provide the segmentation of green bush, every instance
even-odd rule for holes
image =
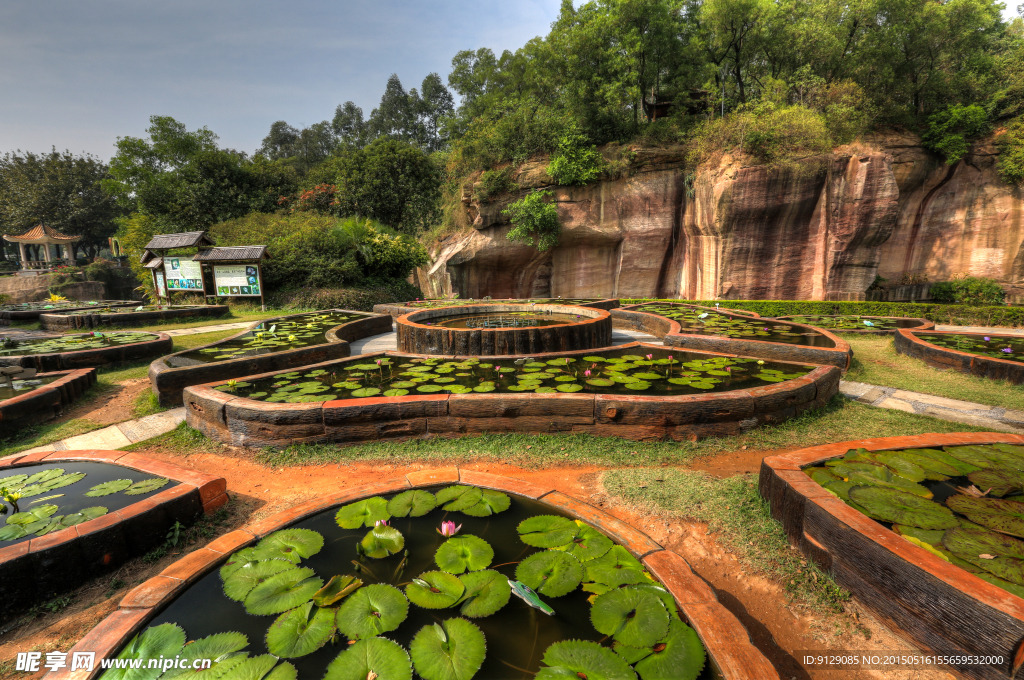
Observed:
[[[1005,132],[998,140],[1000,148],[997,168],[1002,179],[1009,184],[1024,185],[1024,116],[1019,116],[1008,124]]]
[[[600,177],[604,164],[604,160],[594,145],[589,143],[589,139],[576,129],[571,129],[561,136],[557,149],[547,169],[547,173],[560,185],[584,185]]]
[[[833,145],[824,114],[801,105],[781,106],[765,100],[743,108],[729,116],[706,121],[696,127],[689,142],[688,161],[694,166],[706,161],[724,151],[740,151],[748,153],[760,163],[767,165],[782,165],[797,158],[830,153]]]
[[[936,300],[942,302],[975,305],[991,305],[1002,304],[1005,298],[1005,291],[995,280],[984,278],[967,277],[951,281],[932,283],[930,289],[930,295]]]
[[[512,179],[515,167],[510,165],[498,170],[488,170],[483,172],[480,178],[479,184],[474,191],[474,200],[480,203],[487,202],[491,197],[505,193],[511,193],[516,191],[520,188]]]
[[[561,226],[558,218],[556,206],[544,200],[553,195],[551,191],[534,191],[518,201],[511,203],[502,213],[510,217],[513,227],[507,235],[508,240],[522,242],[532,246],[536,237],[538,251],[543,252],[557,245],[559,241]]]
[[[983,134],[988,128],[988,118],[984,109],[977,105],[963,106],[951,105],[929,117],[927,130],[922,136],[922,141],[926,147],[944,156],[947,164],[951,165],[959,161],[968,151],[969,141]]]
[[[294,290],[271,292],[268,302],[276,307],[287,309],[347,309],[357,311],[371,311],[374,305],[387,303],[402,302],[419,298],[423,295],[419,288],[400,278],[381,281],[366,281],[355,287],[331,288],[303,288]]]

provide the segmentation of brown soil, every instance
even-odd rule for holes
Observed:
[[[88,419],[103,425],[117,424],[133,418],[133,411],[135,402],[139,395],[149,389],[150,384],[148,379],[138,379],[126,380],[115,385],[90,401],[76,405],[71,409],[58,418],[51,422],[58,423],[80,418]]]
[[[744,623],[754,643],[777,668],[783,680],[858,680],[877,679],[920,680],[931,678],[949,680],[953,677],[940,671],[827,671],[805,668],[795,658],[797,651],[882,650],[905,650],[909,648],[853,603],[841,615],[824,615],[791,603],[782,585],[746,572],[740,558],[720,545],[703,524],[638,513],[618,504],[605,494],[601,481],[603,467],[572,467],[529,470],[499,463],[483,462],[463,466],[552,486],[570,495],[593,504],[645,531],[655,540],[686,558],[697,573],[714,587],[720,601]],[[337,463],[269,469],[253,461],[251,452],[222,445],[212,453],[196,453],[183,458],[154,446],[143,452],[155,458],[224,476],[235,500],[231,505],[231,518],[215,530],[217,534],[323,494],[436,466],[432,464],[380,465]],[[128,587],[111,588],[115,579],[136,585],[161,570],[176,557],[172,554],[152,565],[136,560],[113,575],[75,591],[75,604],[60,613],[39,616],[29,624],[5,633],[0,626],[0,678],[15,675],[2,664],[18,651],[59,648],[65,651],[103,616],[114,609]],[[740,451],[695,463],[690,467],[721,476],[756,471],[766,452]]]

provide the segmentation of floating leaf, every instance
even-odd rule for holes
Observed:
[[[406,587],[406,595],[413,604],[426,609],[439,609],[451,607],[463,597],[467,586],[457,577],[442,571],[427,572],[412,580]]]
[[[679,618],[678,611],[675,600],[669,591],[659,584],[653,583],[638,583],[628,587],[653,594],[660,599],[671,617],[675,618]]]
[[[233,662],[225,671],[226,664],[219,665],[217,674],[211,674],[219,680],[263,680],[263,678],[269,678],[274,674],[270,671],[282,668],[286,669],[292,665],[285,662],[275,669],[278,660],[274,655],[267,654],[249,658],[243,658],[236,662],[237,657],[225,661]],[[210,675],[200,674],[199,678],[211,677]]]
[[[384,558],[399,552],[404,548],[405,540],[401,532],[393,527],[385,525],[380,525],[373,528],[365,535],[360,544],[364,554],[371,558],[378,559]]]
[[[351,394],[354,397],[370,397],[378,394],[382,391],[377,388],[368,387],[354,390]]]
[[[583,580],[583,567],[577,559],[566,552],[555,550],[548,550],[533,554],[520,562],[515,573],[516,579],[543,595],[549,597],[559,597],[574,591]]]
[[[517,528],[521,540],[528,545],[540,548],[554,548],[567,545],[576,537],[581,528],[572,519],[550,515],[539,515],[527,519],[520,523]]]
[[[253,547],[243,549],[232,554],[221,568],[219,573],[222,580],[226,580],[229,577],[236,571],[244,566],[253,564],[260,561],[255,552]]]
[[[323,680],[367,680],[372,677],[378,680],[412,680],[412,665],[408,654],[399,644],[384,638],[375,637],[357,641],[346,650],[340,653],[328,666]]]
[[[410,644],[410,650],[416,673],[424,680],[470,680],[479,670],[486,655],[486,641],[484,635],[476,625],[464,619],[454,618],[441,623],[424,626],[414,637]]]
[[[166,623],[148,628],[131,640],[116,658],[121,659],[133,659],[143,660],[141,668],[111,668],[102,675],[103,680],[155,680],[162,672],[161,668],[148,668],[146,660],[162,657],[174,657],[183,649],[186,639],[184,630],[175,624]]]
[[[405,395],[409,394],[409,391],[405,389],[390,389],[385,391],[384,391],[383,395],[389,397],[405,396]],[[353,391],[353,397],[355,394]]]
[[[420,517],[427,514],[437,506],[437,499],[433,494],[427,491],[417,489],[403,492],[391,499],[387,505],[387,512],[394,517]]]
[[[945,463],[956,469],[961,476],[977,470],[981,467],[972,465],[938,449],[905,449],[901,453],[923,456]]]
[[[339,631],[350,639],[367,638],[376,636],[396,629],[408,616],[409,602],[401,591],[392,586],[378,583],[363,587],[347,598],[337,612],[336,623]]]
[[[811,467],[803,470],[812,480],[819,484],[824,486],[826,483],[831,482],[841,481],[841,478],[836,476],[832,471],[825,467]]]
[[[597,597],[591,610],[591,621],[595,629],[614,638],[625,645],[635,647],[650,647],[668,634],[670,617],[660,599],[648,592],[627,587],[612,590]]]
[[[485,517],[505,511],[510,507],[510,499],[508,495],[499,491],[485,489],[481,489],[481,499],[478,504],[460,510],[464,514],[476,517]]]
[[[565,680],[579,678],[590,680],[636,680],[637,676],[633,670],[624,660],[609,649],[595,642],[575,640],[565,640],[552,644],[545,652],[542,661],[548,667],[542,667],[535,677],[536,680]]]
[[[23,497],[29,497],[54,490],[55,489],[65,487],[77,482],[85,477],[87,473],[81,472],[77,472],[48,477],[47,479],[33,483],[31,477],[27,480],[25,485],[20,488],[17,492]],[[57,470],[50,470],[49,472],[54,472]]]
[[[912,537],[933,546],[942,546],[942,537],[946,530],[927,530],[905,525],[894,524],[892,529],[896,534],[906,537]]]
[[[925,529],[943,529],[957,526],[957,520],[949,509],[931,501],[912,494],[890,489],[868,486],[852,488],[849,493],[851,499],[867,511],[868,515],[879,520],[919,527]]]
[[[556,549],[567,551],[581,562],[585,562],[600,557],[608,552],[614,544],[610,539],[600,532],[582,523],[577,521],[580,529],[576,537],[566,546],[562,546]]]
[[[488,543],[478,537],[468,534],[451,537],[440,546],[435,554],[435,562],[440,569],[451,574],[458,574],[468,571],[475,571],[486,569],[494,558],[494,551]]]
[[[436,496],[438,504],[443,506],[443,509],[449,511],[461,511],[467,508],[477,505],[481,502],[482,492],[481,488],[461,485],[457,485],[444,488],[437,492]]]
[[[383,498],[373,497],[343,506],[337,512],[335,518],[338,525],[345,529],[355,529],[363,526],[373,527],[377,521],[391,519],[387,508],[389,504]]]
[[[967,476],[972,483],[992,495],[1001,497],[1024,490],[1024,472],[1016,470],[995,468],[971,472]]]
[[[900,457],[914,463],[924,469],[926,479],[938,480],[940,481],[950,477],[958,476],[961,474],[958,468],[951,464],[933,457],[909,451],[904,450],[897,453]]]
[[[947,530],[943,537],[943,546],[957,557],[1015,584],[1024,585],[1024,541],[992,532],[963,529],[958,527]],[[996,555],[995,559],[982,559],[979,555]]]
[[[246,610],[252,615],[263,615],[280,614],[309,600],[323,585],[322,579],[316,577],[312,569],[305,568],[293,568],[273,575],[256,585],[245,598],[244,603]]]
[[[165,478],[152,478],[146,480],[140,481],[133,484],[124,491],[125,495],[140,495],[151,492],[163,487],[169,483],[169,479]]]
[[[314,594],[313,598],[313,602],[319,606],[324,607],[335,604],[345,597],[350,594],[363,585],[363,581],[353,576],[347,576],[334,575],[321,590]]]
[[[918,482],[925,480],[925,470],[920,466],[896,453],[886,452],[880,452],[874,455],[875,459],[889,467],[897,474],[911,481]]]
[[[1024,538],[1024,503],[1005,499],[985,498],[977,498],[965,495],[955,495],[948,498],[946,502],[950,509],[966,516],[968,520],[998,532]]]
[[[604,584],[613,587],[639,583],[644,580],[643,567],[623,546],[615,545],[602,557],[591,560],[584,564],[586,580]]]
[[[327,643],[335,629],[334,610],[315,606],[313,602],[308,602],[280,615],[269,628],[266,635],[267,651],[281,658],[295,658],[305,656],[312,653]]]
[[[694,630],[680,621],[672,620],[667,638],[655,644],[653,652],[634,667],[642,680],[696,680],[705,665],[706,655],[703,645]]]
[[[293,569],[294,565],[288,561],[277,559],[261,561],[257,561],[233,570],[224,580],[224,592],[227,597],[240,602],[258,585],[276,574]]]
[[[507,604],[511,595],[511,588],[507,578],[499,572],[491,570],[470,572],[459,577],[465,587],[462,606],[460,610],[463,615],[473,618],[486,617],[495,613]]]
[[[324,542],[323,536],[317,532],[308,529],[293,528],[277,531],[265,537],[255,547],[255,556],[261,560],[278,558],[287,560],[296,564],[303,558],[307,558],[318,553],[322,549]]]
[[[104,515],[108,513],[108,508],[97,506],[84,509],[76,513],[65,515],[61,521],[63,527],[68,527],[77,525]]]
[[[100,497],[110,495],[125,490],[132,486],[133,482],[129,479],[118,479],[102,483],[95,486],[85,493],[85,496],[92,497]]]
[[[12,541],[22,538],[27,535],[25,528],[19,524],[8,524],[0,529],[0,541]]]
[[[1,478],[0,479],[0,488],[5,487],[9,489],[17,489],[24,485],[29,476],[25,474],[20,474]]]
[[[180,658],[190,662],[199,659],[210,659],[213,663],[208,671],[213,671],[217,664],[222,658],[240,651],[249,645],[246,635],[238,632],[225,632],[211,635],[188,644],[180,653]],[[185,668],[175,668],[169,669],[161,676],[161,680],[170,680],[177,677],[184,676],[191,678],[196,678],[202,673],[191,669],[191,663],[187,663]]]
[[[58,505],[47,504],[30,510],[13,514],[6,520],[7,524],[21,525],[27,528],[30,524],[35,523],[50,517],[57,511]],[[33,534],[33,531],[28,532]]]

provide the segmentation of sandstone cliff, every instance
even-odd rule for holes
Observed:
[[[578,187],[553,187],[563,228],[560,245],[546,253],[506,240],[509,225],[501,210],[527,190],[550,185],[543,160],[526,163],[515,172],[521,193],[483,204],[472,201],[472,186],[466,186],[463,202],[474,228],[449,238],[434,248],[430,265],[414,273],[415,281],[428,297],[457,292],[463,297],[678,297],[690,299],[766,299],[861,300],[877,274],[894,281],[906,273],[925,274],[932,281],[947,280],[959,272],[994,278],[1009,285],[1024,284],[1024,265],[1021,190],[1003,184],[995,171],[994,146],[979,143],[961,162],[949,167],[921,147],[914,136],[895,135],[877,136],[824,157],[809,157],[781,170],[755,165],[747,157],[726,155],[692,173],[685,168],[682,149],[637,149],[631,175]]]

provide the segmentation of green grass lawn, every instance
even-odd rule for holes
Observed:
[[[845,380],[861,382],[989,405],[1024,410],[1024,385],[1012,385],[1004,381],[999,381],[963,374],[956,371],[941,371],[926,364],[920,360],[896,353],[892,338],[887,336],[859,336],[851,334],[841,335],[853,347],[854,357]]]
[[[60,423],[45,423],[24,428],[11,437],[0,441],[0,458],[9,455],[31,448],[48,444],[95,430],[107,426],[85,418],[79,418]],[[94,399],[96,394],[87,394],[84,398]]]

